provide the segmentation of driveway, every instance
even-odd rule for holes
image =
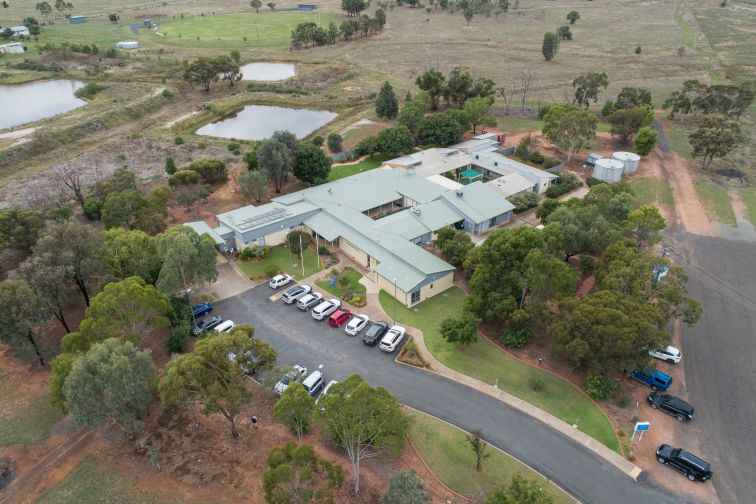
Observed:
[[[364,345],[359,337],[349,337],[341,330],[334,329],[291,306],[267,300],[274,291],[263,285],[217,303],[213,312],[239,323],[250,323],[256,327],[256,335],[270,342],[277,350],[279,363],[285,365],[301,364],[313,370],[323,363],[326,379],[342,380],[357,371],[372,385],[385,387],[407,405],[435,416],[467,430],[481,428],[489,442],[527,464],[558,484],[583,503],[636,504],[640,502],[669,503],[693,502],[665,493],[646,482],[643,473],[637,483],[583,447],[560,435],[545,425],[497,400],[457,383],[428,372],[394,363],[393,356]],[[680,485],[690,483],[671,469],[659,467],[673,478],[680,478]]]

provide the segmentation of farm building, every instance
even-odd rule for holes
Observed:
[[[28,50],[26,46],[23,43],[17,42],[12,43],[0,45],[0,53],[11,54],[15,54],[22,53]]]
[[[122,49],[126,49],[130,50],[139,48],[139,43],[136,41],[120,41],[116,43],[116,48]]]
[[[86,17],[82,15],[78,15],[74,16],[70,16],[69,21],[71,24],[78,24],[83,23],[86,21]]]
[[[29,28],[23,25],[13,26],[2,28],[4,27],[0,27],[0,31],[4,31],[4,30],[9,28],[13,32],[12,35],[13,37],[30,36]]]
[[[297,4],[297,9],[300,10],[309,11],[313,11],[317,9],[317,4],[305,3],[303,4]]]
[[[218,227],[212,228],[202,221],[187,224],[196,230],[210,235],[221,250],[240,250],[249,246],[277,245],[285,242],[287,234],[296,228],[311,233],[317,245],[329,246],[342,252],[357,262],[363,268],[363,273],[392,295],[406,306],[414,305],[451,287],[454,267],[422,248],[431,241],[438,230],[451,225],[475,235],[511,220],[513,206],[486,184],[479,181],[452,189],[440,185],[413,171],[384,167],[290,194],[277,197],[269,204],[245,207],[217,215]]]

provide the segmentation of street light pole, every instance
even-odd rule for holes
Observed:
[[[394,305],[393,324],[391,325],[396,325],[396,321],[397,301],[397,279],[395,278],[393,279],[394,285]]]
[[[186,290],[187,299],[189,302],[191,312],[192,316],[192,320],[193,326],[196,326],[196,320],[194,314],[193,308],[191,304],[191,299],[190,295],[191,291],[191,287]]]

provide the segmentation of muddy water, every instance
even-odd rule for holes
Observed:
[[[296,76],[296,65],[289,63],[252,63],[241,66],[240,70],[243,76],[242,80],[249,81],[277,81],[290,78]]]
[[[245,107],[240,111],[217,122],[206,125],[197,130],[197,134],[217,137],[250,140],[258,140],[269,138],[276,130],[288,130],[295,134],[297,138],[303,138],[326,124],[335,118],[337,114],[333,112],[327,111],[258,105],[250,105]]]
[[[74,95],[75,91],[84,86],[83,82],[71,80],[49,80],[14,86],[0,86],[0,129],[8,128],[42,119],[66,112],[86,104],[84,100],[78,98]]]

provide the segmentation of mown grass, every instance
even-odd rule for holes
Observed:
[[[37,499],[34,504],[56,504],[65,503],[88,504],[130,504],[134,503],[147,504],[197,504],[210,502],[203,499],[184,499],[174,496],[152,491],[139,490],[136,480],[127,474],[114,468],[102,464],[91,456],[87,456],[60,482]],[[219,503],[224,502],[215,498],[212,502]]]
[[[44,389],[39,395],[31,396],[23,386],[21,375],[5,370],[0,370],[0,397],[3,401],[0,405],[0,447],[18,444],[32,444],[40,442],[49,437],[52,427],[62,416],[60,410],[51,404],[49,394]]]
[[[326,291],[337,297],[341,298],[346,291],[359,292],[366,292],[366,287],[359,282],[363,275],[351,267],[347,267],[339,276],[340,277],[343,275],[349,279],[349,285],[345,288],[341,288],[338,284],[331,288],[329,280],[316,281],[316,285]]]
[[[431,353],[442,363],[452,369],[493,385],[537,406],[570,424],[577,424],[578,428],[615,451],[620,451],[617,438],[609,420],[595,404],[566,381],[506,355],[503,351],[488,339],[481,337],[478,342],[462,350],[456,345],[445,341],[439,332],[440,322],[449,317],[455,317],[462,313],[464,293],[455,287],[410,308],[397,305],[397,321],[420,329],[423,333],[425,343]],[[393,298],[384,291],[380,291],[380,301],[385,313],[393,313],[394,307]],[[544,386],[536,392],[531,385],[534,380],[540,380]]]
[[[631,181],[630,185],[634,192],[633,207],[637,208],[639,206],[657,203],[671,205],[675,203],[667,180],[645,177]]]
[[[518,133],[532,131],[541,131],[545,121],[538,119],[530,119],[514,116],[500,116],[496,118],[497,120],[497,128],[501,129],[506,133]],[[600,122],[597,125],[597,131],[602,132],[609,132],[611,127],[608,123]]]
[[[740,195],[747,208],[747,217],[750,222],[756,227],[756,187],[746,187],[741,189],[740,190]]]
[[[474,454],[465,438],[465,432],[455,427],[420,412],[409,410],[408,414],[413,421],[409,434],[413,444],[423,459],[437,478],[454,491],[473,499],[479,499],[491,490],[508,485],[514,476],[519,475],[529,480],[537,480],[546,494],[552,496],[555,504],[575,503],[573,499],[538,473],[501,451],[489,447],[490,457],[484,461],[482,473],[476,471]]]
[[[298,280],[308,277],[323,269],[323,261],[321,257],[318,268],[318,259],[314,251],[306,249],[303,255],[304,261],[304,276],[302,273],[302,264],[294,253],[290,255],[285,245],[273,247],[269,255],[263,259],[255,262],[249,262],[238,260],[236,262],[237,266],[251,279],[258,279],[267,277],[265,270],[269,265],[274,264],[278,267],[279,272],[288,273]]]
[[[694,181],[695,189],[699,199],[709,215],[716,221],[736,227],[737,225],[734,211],[732,207],[730,198],[725,188],[705,179],[699,178]]]
[[[331,168],[329,175],[328,180],[332,181],[347,177],[379,167],[385,161],[392,158],[392,156],[384,155],[375,155],[367,158],[358,163],[350,165],[335,166]]]

